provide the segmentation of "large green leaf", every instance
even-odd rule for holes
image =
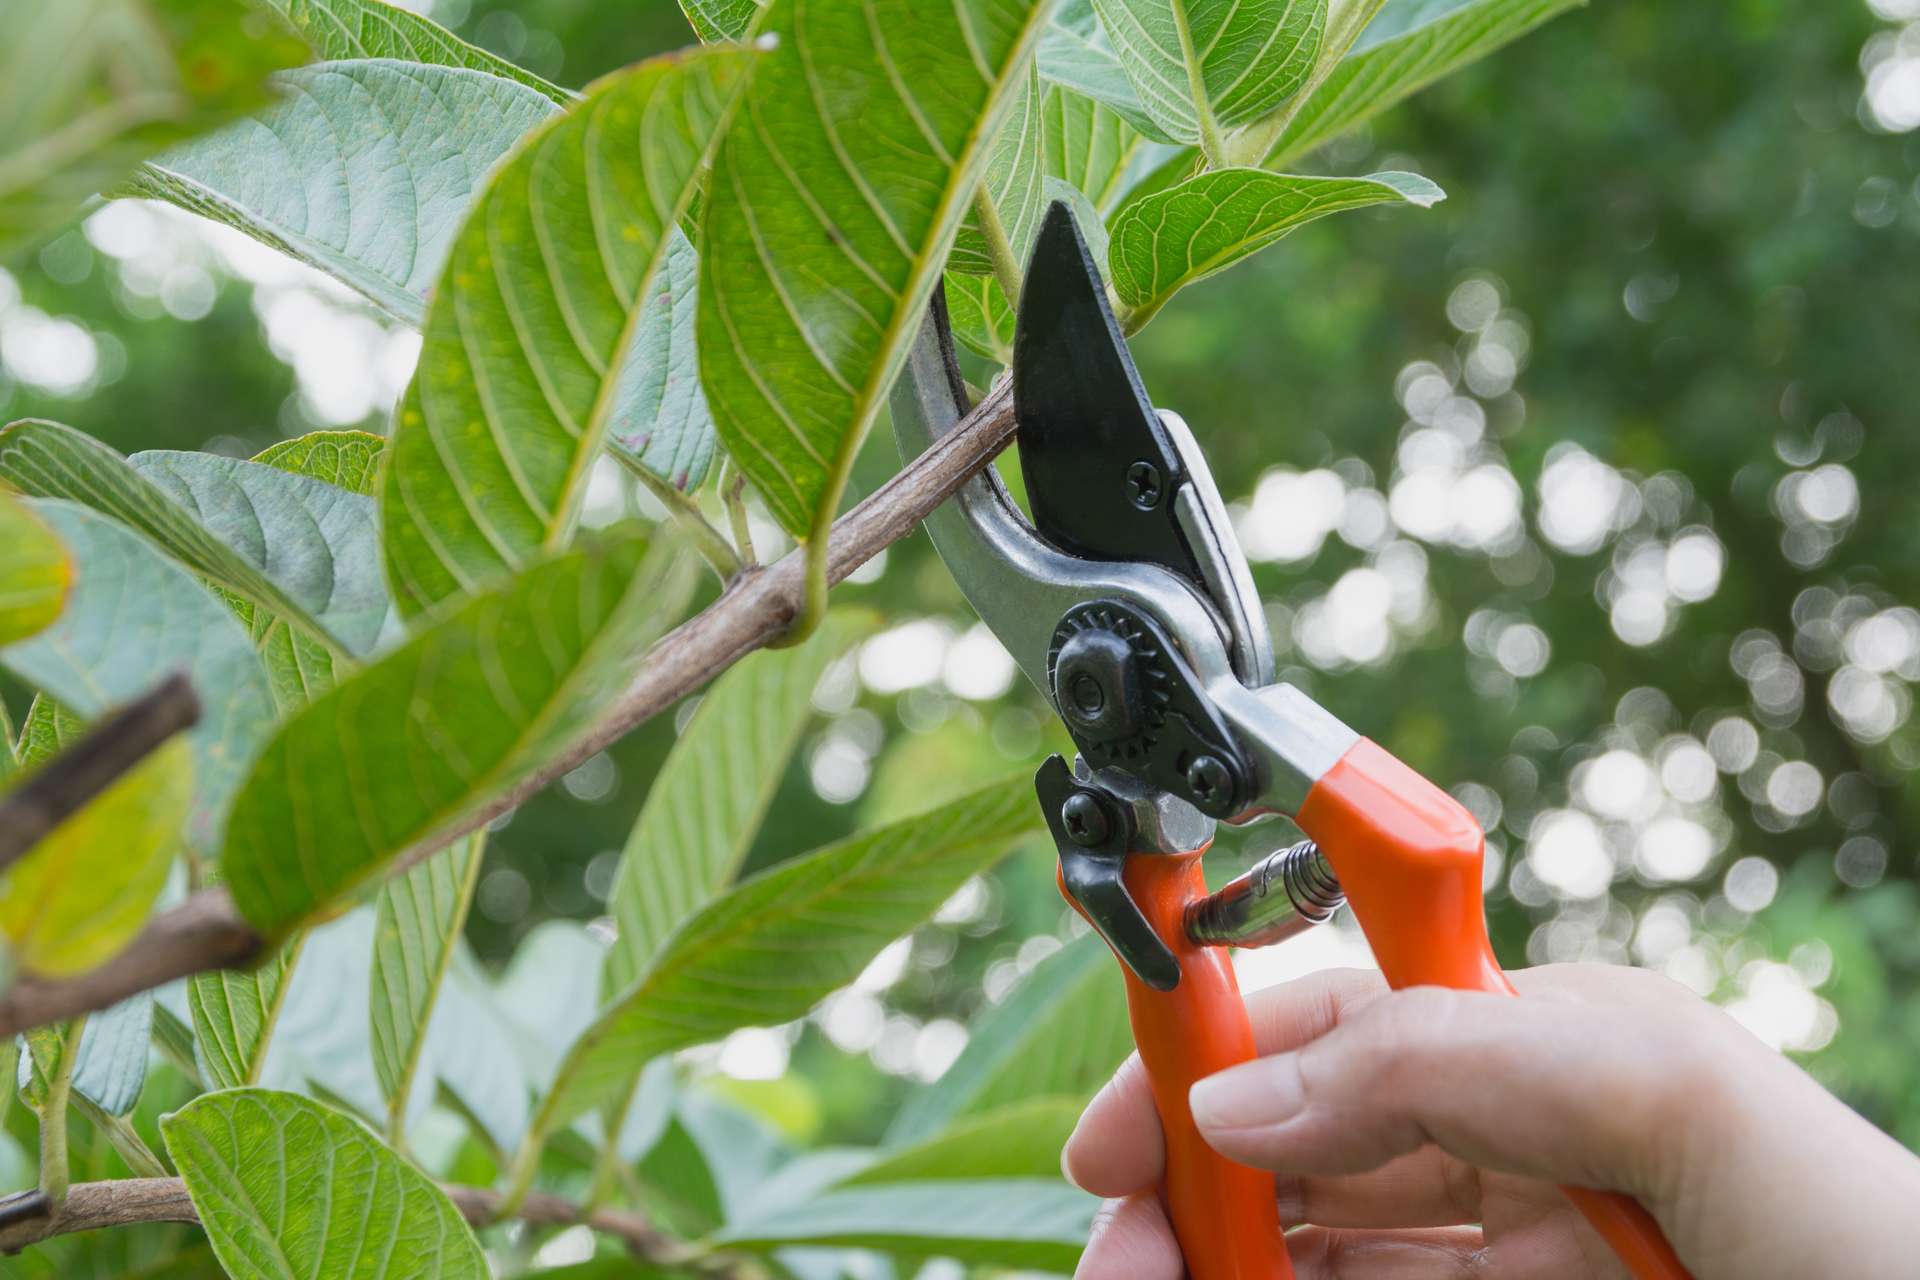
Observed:
[[[163,885],[181,839],[193,792],[193,759],[187,744],[176,739],[163,745],[43,837],[0,878],[0,928],[11,963],[29,971],[56,976],[83,972],[107,959],[138,931]]]
[[[992,1007],[969,1028],[969,1040],[960,1057],[934,1085],[911,1094],[886,1134],[889,1147],[922,1143],[964,1118],[987,1113],[1025,1099],[1056,1097],[1083,1100],[1108,1078],[1133,1047],[1123,986],[1112,955],[1098,937],[1081,938],[1040,963],[1003,1003]]]
[[[294,620],[307,614],[354,655],[363,657],[374,645],[390,607],[379,563],[374,504],[370,497],[301,475],[289,469],[197,452],[151,451],[131,455],[128,463],[294,602],[300,612],[287,615]],[[236,584],[228,589],[251,597]]]
[[[445,261],[456,231],[492,167],[522,135],[556,111],[553,101],[530,87],[480,71],[384,59],[319,63],[273,77],[280,100],[243,122],[157,155],[136,174],[128,191],[170,202],[243,232],[340,280],[393,315],[418,327],[427,312],[426,297]]]
[[[383,885],[377,903],[371,978],[371,1039],[375,1072],[389,1105],[389,1135],[400,1133],[413,1081],[426,1046],[429,1023],[465,919],[482,860],[484,835],[473,835],[459,841]]]
[[[349,665],[306,633],[237,596],[229,596],[228,603],[252,634],[283,714],[297,709],[330,686]],[[285,471],[344,490],[360,498],[371,498],[385,439],[370,433],[354,431],[321,431],[276,444],[255,457],[253,463]],[[385,586],[375,554],[370,592],[377,592],[386,606]],[[378,538],[371,519],[355,536]]]
[[[1301,104],[1265,161],[1271,168],[1283,166],[1440,79],[1489,54],[1585,0],[1389,0],[1343,60]]]
[[[847,1187],[798,1204],[749,1215],[709,1238],[711,1243],[739,1249],[770,1250],[799,1245],[833,1245],[884,1250],[920,1256],[942,1256],[981,1266],[1072,1272],[1084,1247],[1098,1201],[1058,1180],[1004,1179],[973,1181],[920,1181],[892,1185]]]
[[[71,1080],[74,1092],[109,1116],[124,1116],[134,1110],[145,1083],[154,1013],[153,994],[144,992],[87,1017]]]
[[[589,474],[614,423],[625,433],[645,400],[646,372],[633,357],[642,311],[746,70],[748,52],[719,47],[642,63],[595,82],[582,102],[529,137],[494,175],[458,236],[428,314],[419,369],[395,420],[381,496],[387,573],[403,610],[414,614],[564,545],[573,530]]]
[[[681,8],[702,42],[712,43],[724,40],[739,40],[748,33],[761,8],[759,0],[680,0]]]
[[[623,991],[647,967],[671,933],[734,879],[767,811],[802,732],[812,718],[811,695],[827,665],[871,627],[866,616],[834,614],[805,645],[756,653],[736,664],[709,689],[657,773],[621,856],[609,902],[618,935],[606,961],[607,995]]]
[[[0,478],[35,496],[78,502],[144,535],[153,545],[223,589],[348,652],[365,652],[376,637],[389,606],[379,570],[371,500],[271,467],[203,453],[154,452],[127,458],[82,432],[48,421],[22,420],[0,430]]]
[[[368,432],[348,430],[314,432],[275,444],[254,457],[254,462],[292,472],[363,495],[374,493],[379,461],[385,445],[384,437]]]
[[[28,504],[55,529],[73,553],[80,572],[67,609],[55,624],[28,640],[0,650],[0,663],[83,718],[93,718],[150,690],[162,677],[184,670],[202,697],[202,720],[184,736],[193,748],[194,801],[188,836],[201,848],[212,848],[228,804],[255,749],[272,727],[273,702],[268,683],[248,636],[233,616],[196,578],[121,525],[80,505],[57,499],[34,499]]]
[[[999,225],[997,232],[1012,251],[1014,268],[1023,271],[1039,224],[1042,205],[1041,87],[1036,69],[1030,69],[1014,96],[1014,102],[997,133],[989,153],[983,179],[986,196],[991,201]],[[964,220],[948,259],[947,270],[974,275],[994,274],[994,256],[977,206]]]
[[[1043,1096],[1016,1102],[984,1114],[971,1116],[927,1141],[889,1153],[841,1181],[841,1185],[881,1184],[921,1180],[995,1178],[1055,1178],[1059,1173],[1062,1147],[1073,1131],[1083,1106],[1079,1098]]]
[[[0,646],[34,635],[54,621],[62,611],[71,588],[74,569],[63,544],[51,528],[12,494],[0,489]]]
[[[676,549],[669,543],[649,551],[645,535],[623,525],[544,562],[438,616],[408,642],[329,690],[285,723],[261,754],[233,805],[221,871],[243,915],[269,935],[283,932],[379,873],[388,859],[468,814],[548,760],[600,712],[642,656],[642,650],[676,614],[688,579],[673,567]]]
[[[268,100],[261,83],[270,72],[304,61],[306,50],[242,0],[14,0],[0,7],[0,254],[8,253],[69,218],[86,198],[117,181],[143,157],[169,144],[223,123]]]
[[[324,60],[392,58],[424,64],[465,68],[517,81],[564,105],[573,95],[514,64],[466,42],[426,18],[381,0],[262,0],[280,11]]]
[[[529,1081],[514,1051],[517,1032],[505,1021],[493,993],[488,990],[473,961],[456,958],[441,986],[428,1023],[425,1064],[459,1111],[466,1115],[498,1153],[511,1153],[523,1138],[531,1111]]]
[[[1111,283],[1128,313],[1125,320],[1129,332],[1137,330],[1180,289],[1269,246],[1299,226],[1332,213],[1384,203],[1403,203],[1427,208],[1445,196],[1429,179],[1411,173],[1383,172],[1360,178],[1308,177],[1276,174],[1256,168],[1229,168],[1203,173],[1167,190],[1129,203],[1114,221],[1108,256]]]
[[[194,975],[188,982],[188,1003],[195,1036],[195,1056],[202,1078],[211,1088],[224,1089],[259,1083],[274,1029],[287,995],[288,979],[301,948],[298,939],[277,949],[269,958],[251,970],[217,970]]]
[[[777,866],[704,907],[681,927],[639,980],[625,990],[572,1047],[535,1123],[542,1134],[625,1088],[641,1065],[661,1053],[718,1038],[742,1026],[781,1023],[799,1016],[830,991],[852,980],[884,945],[931,914],[965,879],[1000,858],[1009,843],[1037,826],[1029,781],[1018,777],[973,792],[935,810],[863,833]]]
[[[711,412],[699,377],[696,331],[698,300],[698,260],[695,248],[677,227],[669,232],[666,256],[655,275],[651,295],[643,304],[629,362],[630,384],[622,389],[622,405],[610,427],[609,443],[681,491],[695,489],[708,474],[717,448]]]
[[[1011,366],[1015,325],[1014,312],[997,280],[991,276],[972,276],[950,273],[945,278],[944,287],[951,328],[957,340],[980,355],[1003,366]]]
[[[952,331],[959,341],[981,355],[1004,366],[1011,366],[1016,315],[997,276],[974,276],[951,271],[945,276],[944,289]],[[1071,207],[1096,262],[1105,263],[1109,238],[1103,220],[1085,195],[1065,181],[1048,172],[1041,181],[1045,203],[1064,201]]]
[[[1084,194],[1101,214],[1112,210],[1126,191],[1126,181],[1137,157],[1146,152],[1148,140],[1115,111],[1097,101],[1060,85],[1048,87],[1041,107],[1042,153],[1046,173],[1063,181]]]
[[[1147,111],[1166,134],[1180,142],[1218,141],[1223,130],[1254,121],[1276,110],[1305,85],[1319,55],[1327,18],[1327,0],[1092,0],[1121,65]]]
[[[876,0],[863,6],[828,0],[774,0],[762,24],[779,42],[758,64],[737,121],[718,150],[702,229],[699,334],[702,376],[722,442],[786,529],[802,537],[820,535],[839,504],[848,470],[907,352],[987,161],[992,139],[1027,82],[1027,62],[1049,7],[1040,0]]]
[[[1043,79],[1104,105],[1145,137],[1161,142],[1172,142],[1154,120],[1135,91],[1094,11],[1093,0],[1064,0],[1057,7],[1037,50],[1037,65]]]
[[[429,1178],[379,1142],[362,1124],[337,1111],[296,1095],[260,1089],[246,1089],[204,1095],[162,1120],[161,1130],[222,1266],[229,1275],[287,1280],[338,1280],[409,1276],[483,1280],[491,1274],[474,1236],[455,1206]]]

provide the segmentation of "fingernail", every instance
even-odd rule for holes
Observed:
[[[1069,1162],[1069,1155],[1072,1145],[1072,1136],[1063,1146],[1060,1155],[1060,1164],[1062,1177],[1071,1185],[1078,1187],[1079,1185],[1072,1172]]]
[[[1204,1128],[1249,1128],[1279,1125],[1299,1112],[1305,1102],[1295,1054],[1283,1054],[1234,1066],[1196,1083],[1190,1090],[1189,1104],[1196,1123]]]

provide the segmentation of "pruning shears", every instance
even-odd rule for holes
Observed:
[[[1058,848],[1060,889],[1123,963],[1132,1027],[1167,1138],[1163,1198],[1193,1280],[1269,1280],[1292,1277],[1271,1175],[1231,1162],[1204,1143],[1187,1108],[1190,1085],[1255,1055],[1254,1037],[1225,948],[1278,942],[1350,905],[1390,986],[1434,985],[1513,995],[1490,946],[1482,900],[1483,833],[1470,813],[1442,790],[1293,687],[1276,681],[1265,613],[1204,457],[1183,420],[1151,405],[1108,304],[1102,280],[1066,204],[1055,202],[1042,222],[1018,304],[1012,372],[1018,447],[1032,518],[1024,518],[990,467],[925,520],[939,553],[974,608],[1063,719],[1078,756],[1048,758],[1036,775],[1037,795]],[[918,456],[970,409],[942,303],[934,302],[893,396],[893,421],[903,457]],[[1649,1213],[1628,1197],[1570,1186],[1564,1192],[1639,1280],[1685,1280],[1689,1276]],[[1309,839],[1273,854],[1211,896],[1200,865],[1219,822],[1241,825],[1276,814],[1293,819]]]

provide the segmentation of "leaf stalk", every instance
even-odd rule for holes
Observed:
[[[619,448],[609,451],[664,507],[723,585],[732,581],[741,571],[741,561],[731,545],[711,524],[692,498]]]

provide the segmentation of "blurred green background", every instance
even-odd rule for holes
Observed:
[[[1437,210],[1329,219],[1181,298],[1135,342],[1148,387],[1188,419],[1210,454],[1268,598],[1286,676],[1462,797],[1490,831],[1489,908],[1508,965],[1591,957],[1652,965],[1725,1003],[1759,1035],[1798,1054],[1865,1115],[1919,1147],[1920,909],[1915,892],[1920,727],[1909,716],[1920,665],[1920,360],[1920,133],[1920,1],[1737,0],[1706,6],[1606,0],[1570,15],[1314,158],[1315,171],[1420,170],[1450,192]],[[380,426],[418,345],[342,292],[252,244],[155,207],[116,203],[0,279],[0,415],[61,418],[123,449],[204,448],[242,454],[319,426]],[[916,535],[838,595],[876,607],[890,628],[830,675],[821,710],[750,863],[754,869],[967,783],[1035,764],[1058,736]],[[961,1024],[1067,933],[1045,851],[1026,849],[800,1026],[736,1036],[711,1061],[725,1087],[806,1141],[873,1141],[914,1080],[935,1076],[965,1043]],[[675,727],[665,716],[524,806],[494,837],[468,934],[480,957],[497,966],[543,920],[600,916],[618,852]],[[692,37],[671,0],[433,0],[431,14],[469,38],[568,86]],[[1249,965],[1258,980],[1359,950],[1335,935]],[[1221,874],[1285,838],[1270,827],[1223,839]],[[855,489],[871,488],[898,465],[884,425],[862,458]],[[601,514],[635,500],[613,483],[592,499]]]

